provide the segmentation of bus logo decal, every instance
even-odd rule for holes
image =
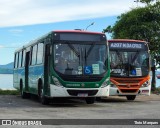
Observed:
[[[81,87],[84,87],[86,85],[83,83],[82,82]]]

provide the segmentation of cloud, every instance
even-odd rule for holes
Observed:
[[[20,29],[11,29],[7,31],[9,32],[14,36],[18,37],[22,36],[22,32],[24,32],[24,30]]]
[[[12,29],[8,30],[8,31],[15,34],[22,33],[24,31],[21,29]]]
[[[136,6],[136,3],[130,1],[122,0],[111,0],[113,1],[105,0],[37,0],[17,0],[13,2],[13,0],[1,0],[0,3],[0,22],[0,27],[16,26],[31,25],[36,24],[51,23],[64,21],[85,19],[102,17],[111,16],[116,16],[127,11]]]
[[[0,48],[4,48],[4,46],[2,45],[0,45]]]
[[[22,42],[21,45],[19,42],[20,45],[17,44],[13,45],[9,45],[3,46],[5,45],[0,45],[0,49],[12,49],[19,48],[19,46],[22,46]]]

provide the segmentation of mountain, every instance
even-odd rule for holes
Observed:
[[[0,65],[0,68],[9,69],[13,69],[14,63],[15,62],[10,62],[12,63],[9,63],[5,65]]]
[[[4,65],[0,65],[0,74],[13,74],[13,67],[14,63],[12,61],[11,63]]]

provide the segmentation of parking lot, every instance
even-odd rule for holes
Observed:
[[[34,97],[30,99],[23,99],[19,96],[5,95],[1,95],[0,98],[0,118],[35,118],[50,119],[55,118],[59,119],[74,118],[101,118],[114,118],[112,119],[116,118],[118,119],[123,117],[124,118],[160,118],[160,95],[153,94],[150,96],[137,96],[136,100],[134,101],[127,101],[125,97],[112,97],[106,98],[99,102],[95,102],[95,104],[92,104],[88,105],[85,101],[78,99],[62,100],[62,99],[54,101],[50,105],[44,106],[46,105],[41,105],[35,97]]]
[[[153,94],[150,96],[138,96],[135,101],[127,101],[125,97],[112,97],[106,98],[100,101],[96,101],[95,104],[86,104],[86,102],[80,99],[60,100],[53,101],[50,105],[44,106],[39,103],[37,98],[35,97],[30,98],[32,99],[23,99],[22,100],[20,96],[4,95],[0,95],[0,118],[3,119],[160,119],[160,95]]]

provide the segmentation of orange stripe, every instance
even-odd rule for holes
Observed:
[[[121,78],[111,77],[110,80],[112,83],[116,85],[116,86],[119,90],[119,92],[120,90],[122,94],[123,93],[122,90],[126,90],[127,92],[127,89],[129,93],[131,90],[137,90],[134,92],[138,92],[139,89],[142,85],[144,83],[150,79],[150,78],[149,74],[148,76],[141,78]],[[117,82],[119,81],[123,81],[121,80],[126,81],[128,82]],[[138,82],[129,82],[131,81],[140,81]]]

